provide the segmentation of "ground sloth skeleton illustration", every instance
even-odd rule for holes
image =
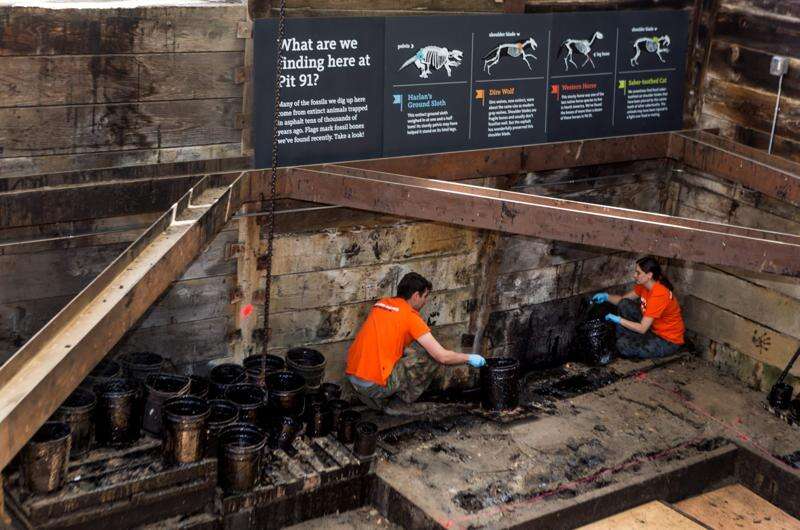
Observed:
[[[664,53],[669,53],[670,39],[669,35],[665,35],[660,37],[644,37],[638,39],[632,44],[636,51],[635,56],[630,61],[631,66],[638,66],[638,61],[642,50],[641,45],[644,44],[646,52],[655,53],[660,61],[664,64],[666,62],[661,54]]]
[[[577,69],[577,65],[573,60],[573,53],[577,52],[587,57],[581,65],[581,69],[588,61],[595,69],[595,65],[590,56],[593,44],[596,39],[600,40],[604,38],[602,32],[596,31],[590,40],[582,39],[575,39],[569,38],[564,41],[559,48],[557,59],[566,51],[566,55],[564,57],[565,71],[567,71],[570,63]]]
[[[424,79],[428,77],[431,73],[431,68],[438,70],[444,68],[450,78],[452,73],[451,68],[457,67],[461,65],[463,54],[461,50],[449,50],[445,47],[433,46],[427,46],[422,48],[413,56],[406,61],[398,70],[399,71],[414,63],[420,70],[420,77]]]
[[[527,40],[502,44],[489,51],[482,59],[484,60],[484,70],[490,75],[490,71],[491,67],[499,63],[502,58],[506,56],[514,58],[521,56],[531,71],[532,67],[528,60],[528,56],[537,59],[537,57],[531,52],[535,51],[538,45],[533,38],[528,38]]]

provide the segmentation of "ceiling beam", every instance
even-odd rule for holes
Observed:
[[[237,210],[244,195],[249,193],[251,181],[259,172],[205,176],[176,202],[115,260],[5,363],[0,368],[0,469],[4,468],[18,451],[95,366],[172,282],[176,280]]]
[[[373,171],[330,165],[321,170],[302,168],[287,169],[286,192],[290,198],[460,225],[623,250],[792,276],[800,276],[800,238],[790,235],[572,201]]]

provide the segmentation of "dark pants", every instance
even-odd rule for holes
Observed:
[[[621,357],[643,359],[658,358],[674,354],[680,349],[680,345],[662,339],[649,330],[644,334],[637,333],[617,324],[617,347]],[[641,322],[642,316],[639,300],[622,299],[618,305],[620,316],[630,321]]]
[[[414,343],[404,350],[404,355],[397,361],[385,386],[375,384],[365,387],[351,382],[351,386],[360,400],[368,407],[376,410],[386,408],[390,398],[396,398],[406,403],[414,403],[430,385],[435,377],[440,365],[420,346]]]

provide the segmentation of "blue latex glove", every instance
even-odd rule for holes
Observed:
[[[616,324],[620,324],[621,318],[620,316],[610,313],[605,315],[605,320],[608,321],[612,322]]]
[[[607,301],[609,297],[608,293],[602,292],[596,294],[592,296],[592,302],[597,303],[599,304]]]
[[[486,365],[486,359],[480,355],[476,354],[469,354],[467,363],[471,366],[475,368],[480,368]]]

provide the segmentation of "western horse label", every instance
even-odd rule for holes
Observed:
[[[278,164],[283,166],[532,144],[681,129],[689,16],[686,10],[652,10],[545,14],[318,19],[287,19],[284,40],[277,44],[277,22],[273,19],[256,20],[253,128],[257,167],[269,167],[272,158],[276,49],[280,44],[280,103],[278,119]]]

